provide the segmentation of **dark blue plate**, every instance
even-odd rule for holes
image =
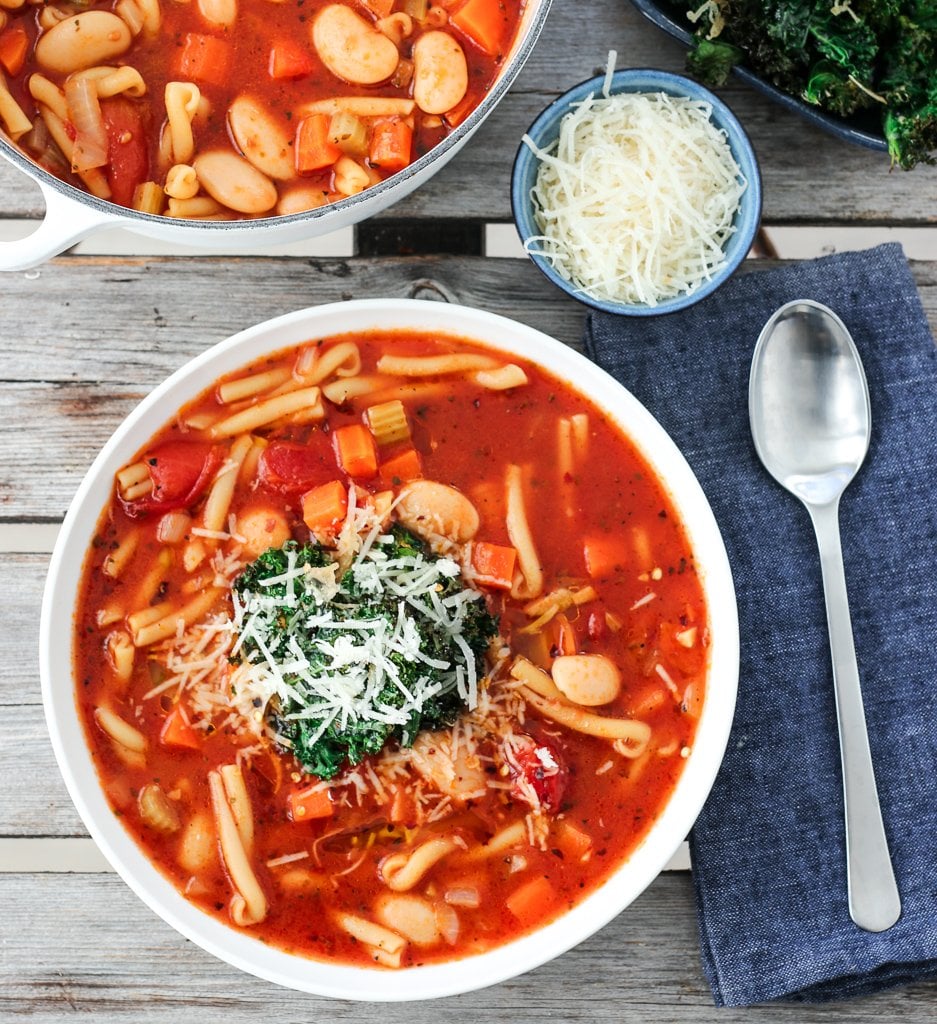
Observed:
[[[827,113],[799,98],[784,92],[744,67],[736,66],[733,70],[736,76],[773,100],[793,111],[825,131],[845,141],[878,151],[887,151],[887,144],[883,135],[859,126],[856,122]],[[647,18],[670,35],[688,45],[692,44],[693,34],[676,18],[682,18],[682,14],[667,3],[654,0],[632,0],[633,5]]]

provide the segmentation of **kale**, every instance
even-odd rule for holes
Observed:
[[[280,696],[268,704],[267,714],[274,731],[289,746],[304,771],[325,780],[334,777],[346,764],[354,765],[379,752],[392,740],[409,747],[420,731],[451,727],[467,705],[457,683],[456,664],[466,670],[466,656],[452,632],[433,618],[407,607],[407,615],[416,628],[420,653],[435,666],[397,649],[386,654],[396,681],[387,677],[369,700],[382,717],[337,717],[323,730],[323,717],[296,717],[316,707],[322,696],[295,675],[286,675],[293,696]],[[290,541],[283,548],[267,550],[239,576],[234,587],[242,607],[249,606],[254,596],[263,595],[263,644],[257,640],[257,630],[244,630],[239,657],[258,662],[271,656],[281,664],[295,661],[297,648],[306,659],[308,675],[322,680],[336,670],[330,650],[338,642],[348,643],[349,630],[341,622],[384,620],[388,634],[393,632],[401,612],[401,599],[391,588],[376,586],[372,577],[352,567],[344,573],[328,603],[328,622],[322,623],[322,595],[299,580],[263,586],[263,581],[306,567],[323,570],[335,564],[328,550],[316,544],[301,547]],[[458,632],[478,664],[483,666],[489,640],[497,634],[498,624],[481,598],[469,598],[459,605],[458,597],[465,589],[460,574],[433,574],[433,593],[444,606],[448,598],[456,598]],[[395,525],[388,539],[375,545],[381,560],[418,559],[426,567],[439,560],[413,534]],[[407,696],[428,683],[435,691],[409,712],[401,710],[408,705]]]
[[[879,120],[893,164],[910,171],[917,163],[934,163],[937,146],[937,0],[712,0],[701,9],[698,0],[671,0],[695,19],[695,46],[686,59],[689,72],[713,87],[724,83],[732,67],[742,62],[778,87],[836,115],[864,119],[871,128]]]

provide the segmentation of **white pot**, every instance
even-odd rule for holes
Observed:
[[[117,227],[167,242],[223,251],[237,246],[287,243],[320,236],[359,222],[391,206],[425,182],[457,153],[501,100],[527,60],[543,26],[552,0],[528,0],[514,44],[493,86],[474,112],[444,140],[401,172],[359,194],[320,208],[288,216],[217,222],[183,220],[137,212],[97,198],[61,180],[32,162],[0,130],[0,154],[37,182],[46,200],[46,215],[37,230],[26,239],[0,242],[0,271],[18,271],[35,267],[99,230]]]

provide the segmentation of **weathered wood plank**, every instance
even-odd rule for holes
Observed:
[[[548,1019],[560,1022],[638,1020],[663,1024],[732,1024],[756,1019],[764,1024],[823,1020],[868,1024],[899,1018],[911,1024],[932,1020],[936,986],[923,984],[861,1000],[806,1009],[801,1005],[772,1004],[755,1010],[715,1010],[700,970],[690,882],[687,875],[662,875],[633,906],[597,935],[563,957],[519,979],[460,997],[406,1005],[371,1006],[300,995],[238,973],[181,938],[144,906],[117,877],[105,875],[0,876],[0,897],[6,912],[0,916],[0,942],[5,953],[0,965],[0,1017],[9,1020],[28,1017],[37,1024],[50,1024],[81,1013],[116,1024],[216,1022],[221,1014],[231,1024],[261,1020],[270,1024],[327,1017],[355,1024],[379,1020],[412,1024],[461,1024],[464,1020],[534,1022]]]
[[[213,259],[111,260],[96,258],[59,260],[42,270],[38,278],[0,278],[0,348],[4,353],[5,394],[5,415],[0,422],[0,519],[60,519],[88,465],[119,422],[148,391],[191,356],[245,326],[300,306],[361,297],[406,296],[446,299],[508,315],[546,331],[566,343],[578,346],[586,309],[550,285],[528,261],[429,257],[420,259],[330,260]],[[937,330],[937,263],[914,263],[913,268],[931,325]],[[101,313],[100,287],[109,291],[107,315]],[[748,271],[772,264],[748,261]],[[35,472],[37,466],[55,467],[55,472]]]
[[[49,560],[48,554],[0,554],[0,685],[0,709],[41,703],[36,653],[38,649],[39,617],[43,585]],[[0,759],[5,755],[0,750]],[[5,820],[0,812],[0,821]]]
[[[560,92],[591,75],[604,61],[609,47],[617,48],[620,66],[655,67],[680,72],[683,64],[683,48],[643,19],[625,0],[591,0],[587,5],[555,0],[544,34],[513,89],[468,146],[444,170],[419,191],[396,206],[389,215],[420,218],[465,217],[492,220],[510,220],[508,185],[511,165],[522,134],[543,107]],[[911,174],[889,173],[887,158],[833,139],[735,81],[721,91],[749,131],[760,157],[765,185],[765,219],[769,222],[804,223],[862,221],[872,223],[937,223],[934,201],[937,168],[920,168]],[[5,161],[0,169],[0,215],[10,217],[41,216],[42,204],[38,188]]]

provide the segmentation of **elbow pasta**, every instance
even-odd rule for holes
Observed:
[[[666,491],[632,443],[582,395],[525,360],[458,339],[410,331],[376,330],[306,341],[232,371],[180,410],[167,410],[167,425],[120,467],[87,562],[75,624],[76,698],[105,789],[133,835],[184,896],[205,912],[269,945],[333,961],[391,970],[478,954],[541,927],[601,885],[644,839],[670,798],[693,743],[707,693],[708,613],[684,529]],[[422,608],[464,658],[446,679],[452,662],[414,633],[413,608]],[[370,717],[356,718],[362,700],[344,673],[365,664],[359,695],[378,694]],[[356,601],[383,588],[387,603],[373,613]],[[338,746],[364,721],[368,747]],[[461,624],[472,613],[484,634],[474,645]],[[107,69],[98,65],[85,80],[107,81]],[[437,691],[451,701],[427,713]],[[176,165],[180,183],[193,165]]]
[[[355,196],[406,167],[442,140],[483,100],[499,76],[522,17],[523,0],[470,0],[480,6],[462,28],[446,4],[422,5],[403,0],[362,4],[356,0],[310,0],[297,6],[277,0],[118,0],[109,6],[0,0],[0,30],[26,33],[26,56],[9,65],[9,81],[0,77],[0,125],[38,164],[94,195],[149,214],[196,219],[232,219],[300,213]],[[101,111],[81,109],[79,131],[71,120],[63,97],[71,75],[94,80]],[[180,176],[179,164],[198,168],[202,157],[230,157],[224,164],[208,160],[194,193],[192,175]],[[88,134],[122,140],[102,155],[100,146],[85,157]],[[264,24],[264,43],[252,48],[240,44]],[[264,178],[247,182],[236,161],[243,160]],[[52,139],[30,129],[41,115]],[[104,162],[85,170],[87,159]]]

